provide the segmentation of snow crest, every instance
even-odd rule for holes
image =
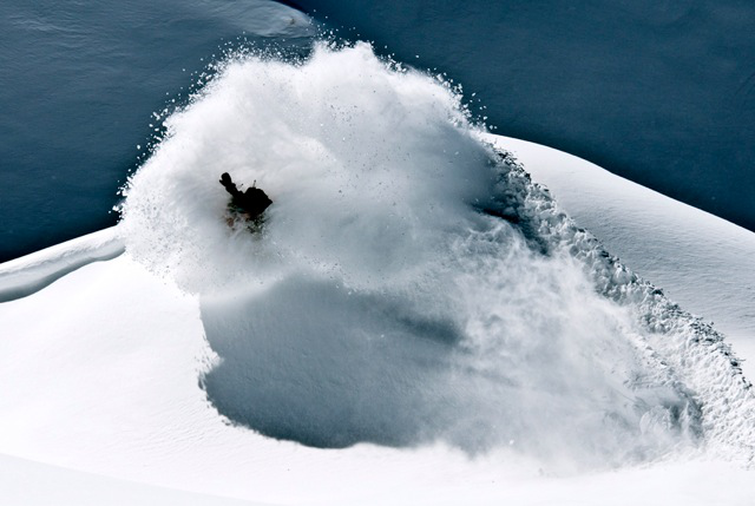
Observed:
[[[212,405],[231,422],[273,437],[319,447],[342,447],[364,442],[395,446],[411,446],[441,441],[472,454],[505,447],[557,464],[601,466],[648,460],[708,444],[728,454],[752,456],[752,393],[728,347],[713,329],[679,309],[607,253],[589,233],[578,228],[512,158],[481,141],[458,92],[441,79],[378,59],[367,44],[338,48],[319,45],[305,61],[287,62],[256,56],[232,58],[190,105],[166,119],[167,136],[126,187],[121,227],[128,253],[156,273],[199,296],[206,337],[218,360],[200,379]],[[226,221],[227,196],[216,179],[227,170],[236,180],[263,188],[274,199],[260,234]]]

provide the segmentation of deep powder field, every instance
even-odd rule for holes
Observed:
[[[321,43],[307,60],[291,62],[244,54],[226,60],[215,79],[183,109],[166,119],[167,136],[126,186],[121,225],[129,255],[201,300],[202,324],[216,359],[200,379],[210,401],[229,421],[274,437],[319,447],[343,447],[363,442],[405,447],[441,440],[472,455],[506,446],[552,464],[602,466],[647,460],[698,446],[706,434],[705,411],[651,342],[660,331],[638,316],[648,297],[605,296],[638,292],[637,278],[620,265],[596,264],[569,253],[553,231],[569,220],[556,208],[538,211],[513,188],[503,157],[482,141],[454,89],[442,80],[377,58],[367,43],[337,48]],[[256,182],[273,200],[261,232],[251,234],[244,223],[227,223],[227,196],[217,178],[226,171],[248,187]],[[606,286],[595,288],[600,275]]]

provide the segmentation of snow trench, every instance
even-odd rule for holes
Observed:
[[[753,459],[753,392],[721,334],[682,310],[606,252],[590,233],[577,227],[511,156],[483,143],[458,90],[441,79],[377,58],[369,45],[359,43],[348,47],[317,46],[307,60],[290,62],[250,55],[228,59],[214,80],[184,108],[165,119],[166,136],[126,187],[121,225],[127,252],[151,270],[199,297],[206,337],[216,359],[200,379],[209,401],[230,422],[272,437],[324,448],[339,448],[361,443],[406,447],[441,442],[473,455],[504,447],[556,464],[603,467],[656,459],[678,452],[708,448],[734,458]],[[227,196],[217,180],[226,170],[238,181],[262,187],[273,200],[260,233],[250,233],[245,224],[226,220]]]

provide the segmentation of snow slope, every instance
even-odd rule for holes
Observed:
[[[481,133],[468,122],[457,95],[436,79],[379,61],[365,44],[339,49],[320,47],[309,60],[295,65],[251,57],[232,62],[194,103],[168,120],[168,135],[129,184],[123,222],[115,229],[0,267],[0,291],[30,294],[0,304],[0,382],[11,387],[0,392],[0,453],[80,471],[189,492],[282,504],[521,503],[562,503],[567,496],[582,504],[711,504],[745,504],[752,495],[753,395],[736,357],[717,330],[681,309],[613,256],[587,231],[578,227],[512,157],[479,140]],[[239,180],[256,180],[274,199],[262,236],[251,236],[241,224],[230,230],[223,216],[225,197],[215,179],[226,168]],[[546,148],[495,139],[539,167],[562,164],[573,168],[565,193],[591,188],[612,207],[611,186],[588,164]],[[663,209],[680,209],[677,203],[654,204],[643,194],[647,206],[621,206],[622,215],[666,220]],[[20,466],[20,470],[45,481],[49,468]],[[733,234],[725,222],[711,221],[710,235]],[[733,311],[721,317],[746,329],[746,318]],[[647,242],[656,230],[643,228],[628,236]],[[102,262],[70,261],[71,255],[93,261],[117,254],[124,244],[126,253]],[[668,241],[664,256],[676,255],[676,242]],[[708,240],[699,253],[717,253]]]
[[[215,497],[156,487],[43,464],[18,458],[0,455],[0,497],[3,504],[24,505],[48,505],[52,504],[85,506],[155,504],[160,505],[213,506],[253,506],[261,503]]]
[[[2,392],[2,452],[70,468],[132,480],[126,483],[80,476],[68,470],[36,466],[5,457],[2,489],[5,502],[16,504],[44,503],[54,497],[57,504],[84,504],[123,497],[124,503],[191,504],[189,496],[167,494],[135,483],[157,484],[173,488],[285,504],[347,503],[354,501],[377,504],[426,503],[499,503],[507,500],[522,504],[563,504],[566,499],[581,504],[747,504],[755,491],[750,472],[729,464],[696,459],[561,477],[544,475],[537,463],[511,460],[511,456],[492,455],[472,460],[442,447],[407,450],[383,449],[361,445],[347,450],[315,450],[289,443],[275,442],[221,422],[196,383],[207,351],[195,301],[157,280],[126,255],[113,260],[85,266],[32,296],[0,305],[0,320],[4,329],[2,365],[3,384],[15,386]],[[198,498],[196,504],[225,504],[208,498]]]
[[[510,151],[523,162],[535,180],[549,188],[556,199],[575,220],[598,237],[608,250],[617,255],[636,272],[651,280],[686,309],[714,322],[744,357],[755,357],[755,234],[710,214],[674,200],[615,175],[595,165],[573,156],[521,140],[491,136],[491,140]],[[744,361],[744,368],[750,378],[755,377],[755,361]],[[652,234],[652,239],[638,239]]]
[[[668,463],[565,478],[543,476],[537,466],[506,465],[507,459],[494,456],[471,461],[447,449],[393,450],[362,446],[342,451],[314,450],[288,443],[277,443],[222,423],[205,399],[195,380],[206,352],[196,302],[161,283],[125,255],[112,261],[87,265],[33,296],[0,305],[0,315],[5,329],[15,329],[3,339],[3,383],[16,386],[3,392],[2,451],[67,467],[176,488],[289,504],[366,502],[393,504],[421,501],[436,504],[462,500],[482,504],[509,499],[521,504],[558,504],[567,496],[584,504],[635,504],[638,499],[651,504],[747,504],[753,491],[750,473],[725,463]],[[14,503],[34,504],[34,497],[70,498],[70,504],[82,504],[93,488],[68,488],[70,495],[59,495],[59,485],[77,481],[65,471],[31,468],[11,460],[2,490]],[[145,487],[104,481],[102,495],[109,498],[126,490],[134,497]],[[155,492],[159,504],[187,503],[185,496],[175,500]],[[34,495],[21,485],[34,484]]]

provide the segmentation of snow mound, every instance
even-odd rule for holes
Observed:
[[[272,437],[320,447],[343,447],[366,441],[391,446],[411,446],[441,441],[474,455],[505,446],[550,462],[564,461],[601,466],[648,460],[707,443],[727,455],[752,459],[754,436],[750,426],[755,400],[737,362],[719,334],[666,299],[660,291],[631,272],[567,217],[513,158],[480,140],[480,130],[471,123],[458,94],[441,80],[379,60],[365,43],[338,49],[319,45],[308,60],[290,63],[252,56],[229,60],[218,77],[190,105],[166,120],[168,135],[128,184],[121,225],[128,253],[152,271],[199,295],[206,338],[218,359],[201,379],[209,400],[229,421]],[[216,179],[225,171],[249,185],[255,182],[274,199],[261,234],[251,234],[242,226],[229,227],[224,216],[227,197]]]

